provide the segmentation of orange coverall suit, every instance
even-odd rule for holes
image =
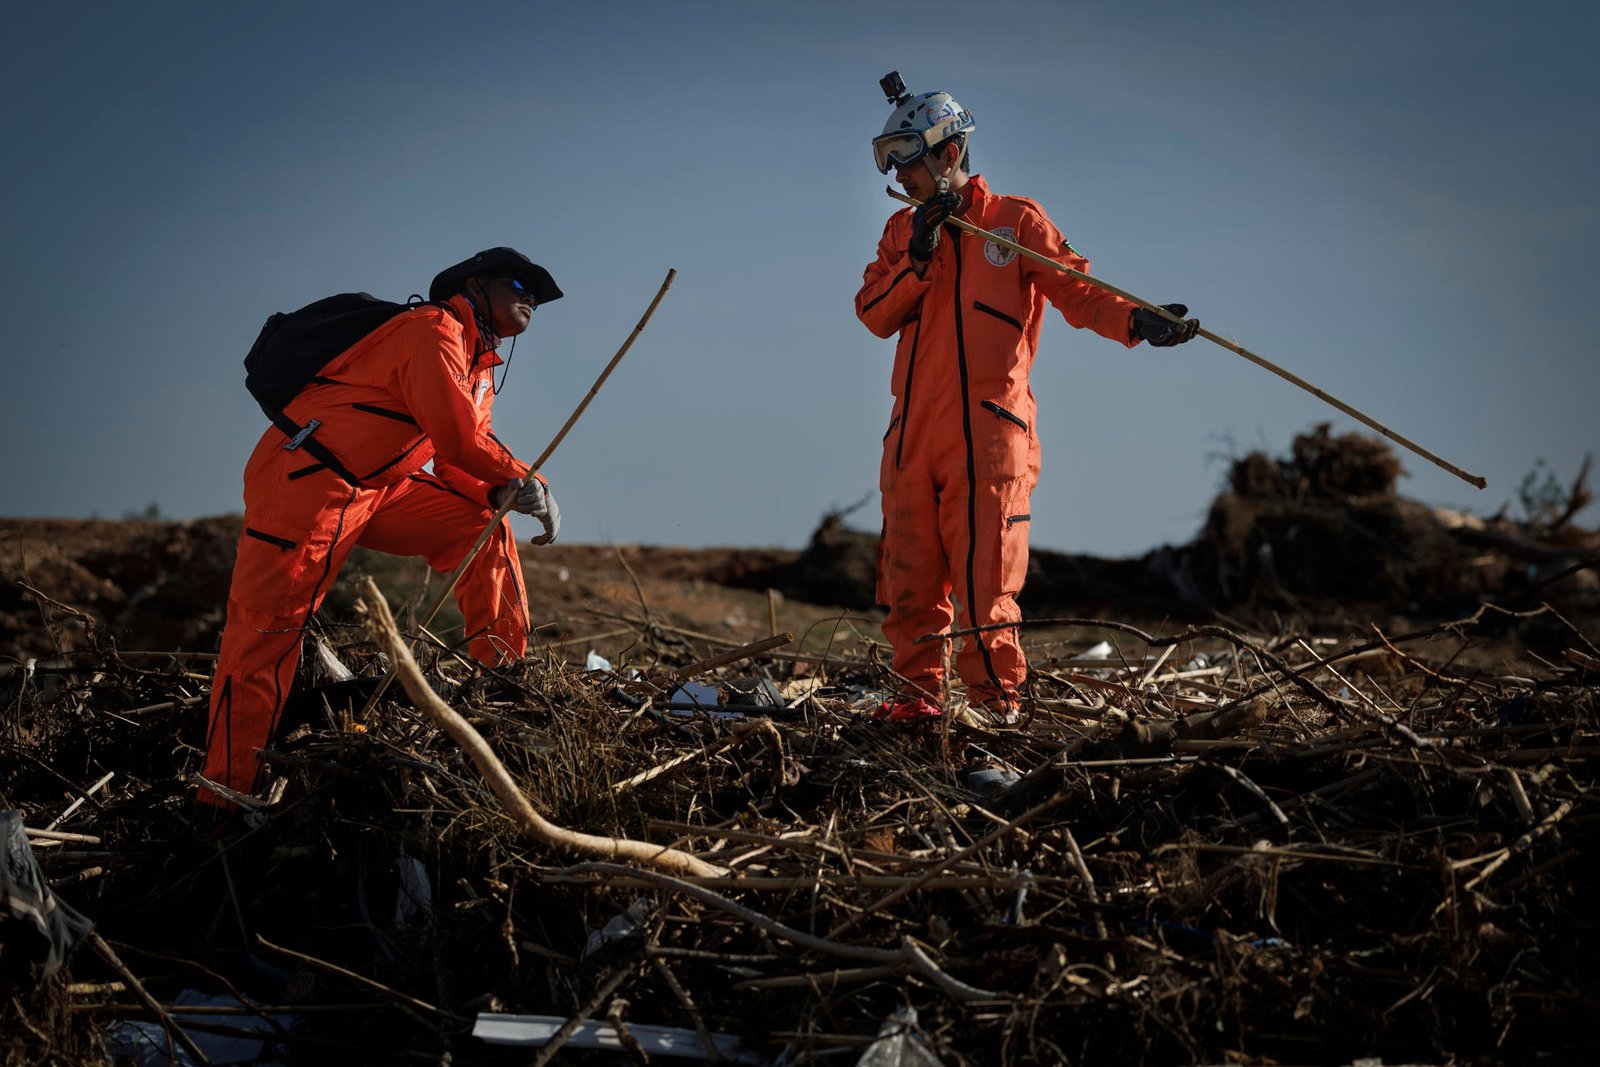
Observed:
[[[1016,599],[1026,577],[1031,494],[1038,480],[1040,455],[1029,376],[1048,299],[1071,324],[1133,347],[1129,302],[948,225],[922,278],[917,277],[907,251],[912,229],[911,208],[889,218],[856,300],[857,317],[879,338],[899,334],[892,374],[893,410],[884,441],[880,478],[884,522],[878,561],[877,597],[889,610],[882,628],[894,651],[893,669],[921,694],[937,701],[945,695],[942,642],[914,643],[919,636],[948,631],[955,616],[950,594],[963,606],[962,627],[1019,621]],[[961,218],[1087,274],[1090,263],[1074,251],[1034,200],[992,194],[981,177],[972,176],[962,192],[971,197]],[[1013,707],[1027,668],[1015,629],[1003,628],[964,641],[955,661],[971,702],[997,710]]]
[[[481,337],[468,299],[459,295],[448,302],[454,313],[428,304],[394,317],[332,361],[284,410],[300,427],[319,419],[315,437],[355,479],[355,484],[302,450],[285,450],[289,438],[275,426],[265,432],[244,469],[245,519],[229,596],[226,623],[213,684],[204,776],[241,792],[251,792],[259,772],[255,749],[265,746],[274,731],[298,663],[304,630],[355,544],[398,555],[422,555],[436,571],[456,568],[490,518],[489,492],[528,471],[492,433],[493,367],[504,361]],[[489,665],[523,655],[530,625],[523,577],[509,522],[502,523],[463,574],[454,595],[464,617],[471,656]],[[433,474],[420,470],[432,458]]]

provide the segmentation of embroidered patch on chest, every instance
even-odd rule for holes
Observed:
[[[1004,247],[992,241],[986,241],[984,249],[985,257],[993,265],[997,267],[1003,267],[1011,263],[1017,256],[1017,252],[1013,249]],[[996,227],[991,232],[995,235],[1014,242],[1016,238],[1016,230],[1011,227]]]

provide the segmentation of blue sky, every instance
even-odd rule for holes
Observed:
[[[0,514],[119,517],[154,503],[169,517],[240,511],[240,470],[265,423],[243,387],[242,358],[265,316],[341,290],[404,298],[442,267],[488,245],[511,244],[550,268],[569,296],[541,311],[519,345],[495,413],[500,436],[529,459],[542,450],[636,321],[670,266],[680,277],[648,329],[545,470],[562,505],[565,542],[800,546],[825,511],[874,493],[892,350],[853,319],[852,299],[892,203],[867,149],[888,113],[875,81],[897,68],[916,92],[942,87],[975,113],[974,164],[996,191],[1035,197],[1105,279],[1158,302],[1183,300],[1202,321],[1490,482],[1481,492],[1405,453],[1407,495],[1487,515],[1508,501],[1539,459],[1569,479],[1586,452],[1600,452],[1600,362],[1590,301],[1600,286],[1600,76],[1590,54],[1600,17],[1589,4],[1356,3],[683,4],[22,3],[9,7],[0,73],[6,92],[1,213],[6,387],[0,395]],[[1214,344],[1128,351],[1055,319],[1046,326],[1034,375],[1045,469],[1032,505],[1035,545],[1118,556],[1193,537],[1224,475],[1228,451],[1281,450],[1316,421],[1356,430],[1353,420]],[[852,518],[875,529],[875,500]]]

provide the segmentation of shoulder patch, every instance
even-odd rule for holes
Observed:
[[[984,251],[986,259],[993,265],[997,267],[1004,267],[1017,258],[1017,252],[1013,249],[1002,246],[993,241],[986,241]],[[993,227],[992,233],[1009,241],[1016,242],[1016,232],[1014,227]]]

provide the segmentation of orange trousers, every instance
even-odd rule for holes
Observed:
[[[886,439],[880,478],[884,522],[878,561],[878,600],[889,609],[882,628],[894,652],[893,668],[909,685],[911,692],[939,703],[945,696],[945,640],[917,641],[921,636],[946,632],[957,620],[960,628],[1019,621],[1022,617],[1015,600],[1025,581],[1028,561],[1029,501],[1039,473],[1039,452],[1030,432],[1009,422],[1001,423],[982,410],[967,426],[973,443],[970,451],[963,433],[930,432],[902,450],[891,433]],[[968,701],[998,711],[1014,708],[1028,669],[1015,628],[1005,628],[963,638],[954,659],[957,671],[966,684]],[[959,413],[949,421],[960,427]]]
[[[492,512],[423,472],[378,489],[354,489],[325,470],[298,483],[285,477],[290,465],[305,463],[276,447],[258,448],[246,471],[246,517],[230,591],[225,627],[212,689],[204,776],[243,793],[254,792],[261,768],[255,750],[269,744],[293,682],[306,626],[355,545],[393,554],[424,557],[434,570],[453,571],[492,516]],[[490,666],[520,657],[526,650],[529,628],[525,585],[509,521],[489,538],[462,575],[454,594],[470,636],[469,654]],[[209,790],[201,788],[200,799],[217,802]]]

